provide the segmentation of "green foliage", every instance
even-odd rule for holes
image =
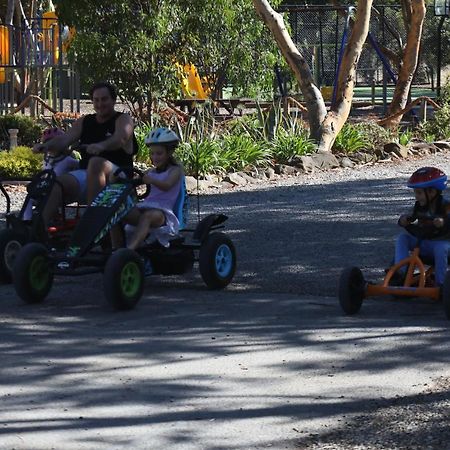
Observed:
[[[411,141],[414,136],[414,132],[410,129],[405,129],[407,130],[402,130],[399,134],[397,138],[399,143],[402,145],[407,146]]]
[[[297,158],[301,156],[313,153],[316,149],[316,144],[308,137],[307,133],[303,131],[301,134],[288,133],[288,132],[278,134],[272,143],[272,153],[275,161],[284,164],[288,164]]]
[[[64,23],[75,26],[77,32],[68,55],[77,65],[87,86],[100,79],[111,80],[118,86],[122,96],[130,105],[137,105],[136,113],[142,113],[144,107],[153,97],[175,96],[181,92],[174,62],[184,63],[189,62],[195,64],[201,76],[207,77],[213,88],[214,95],[218,97],[225,84],[232,85],[236,95],[247,95],[254,92],[271,91],[273,82],[273,66],[279,55],[273,39],[261,20],[256,15],[252,3],[246,0],[219,0],[212,2],[208,0],[180,0],[173,2],[162,2],[158,0],[111,0],[107,2],[96,0],[89,1],[55,0],[58,15]]]
[[[11,151],[0,151],[0,179],[17,178],[29,178],[31,177],[42,169],[43,156],[40,154],[36,154],[32,153],[31,149],[27,147],[17,147]]]
[[[352,125],[357,132],[362,135],[366,145],[365,149],[369,151],[373,151],[377,149],[383,148],[384,145],[392,140],[392,135],[390,131],[382,127],[374,122],[360,122]]]
[[[433,118],[427,122],[421,123],[417,129],[417,133],[418,137],[428,142],[438,139],[450,139],[450,103],[444,102],[439,110],[435,111]]]
[[[201,141],[182,142],[176,151],[176,156],[183,165],[186,174],[195,176],[197,175],[204,176],[208,174],[219,173],[223,173],[223,169],[219,160],[220,150],[219,142],[216,140],[205,139]]]
[[[336,151],[350,154],[369,147],[369,142],[366,136],[353,125],[347,122],[342,128],[338,134],[334,143],[333,148]]]
[[[30,117],[22,115],[6,115],[4,116],[0,116],[0,148],[5,149],[9,148],[9,136],[8,129],[19,129],[18,138],[18,145],[31,146],[39,140],[42,132],[41,127]]]

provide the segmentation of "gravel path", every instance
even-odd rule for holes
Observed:
[[[392,256],[394,239],[399,230],[396,225],[397,216],[412,204],[412,192],[405,187],[406,179],[412,171],[423,165],[435,165],[450,173],[450,154],[443,152],[430,157],[394,163],[385,163],[351,169],[342,169],[264,182],[219,192],[212,190],[200,198],[202,213],[223,212],[229,215],[227,229],[234,241],[238,252],[238,271],[231,291],[255,292],[304,296],[335,297],[338,277],[343,267],[355,264],[362,268],[368,279],[380,277]],[[444,376],[423,389],[421,393],[396,398],[373,400],[363,411],[372,411],[343,421],[340,427],[298,440],[296,446],[302,449],[449,449],[450,379]],[[11,187],[13,209],[20,207],[24,191],[22,187]],[[417,313],[408,308],[407,314],[415,317],[437,306],[419,303]],[[196,197],[191,200],[191,220],[195,222]],[[186,285],[186,280],[171,280],[163,283]],[[440,327],[443,323],[430,324],[430,335]],[[201,284],[197,274],[193,274],[191,282]],[[0,212],[5,209],[4,199],[0,198]],[[64,282],[65,289],[69,292],[71,288],[69,282]]]

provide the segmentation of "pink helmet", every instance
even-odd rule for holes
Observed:
[[[52,139],[57,136],[63,135],[64,133],[64,131],[59,128],[55,128],[57,127],[53,128],[48,128],[43,131],[41,138],[42,143],[44,143]]]

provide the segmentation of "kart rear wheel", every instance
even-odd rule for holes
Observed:
[[[221,289],[227,286],[231,281],[234,275],[236,268],[236,255],[235,248],[230,238],[224,233],[211,233],[201,245],[199,257],[199,267],[202,278],[209,289]]]
[[[23,234],[9,228],[10,229],[4,229],[0,231],[0,283],[11,283],[12,279],[12,272],[15,260],[17,255],[21,249],[27,242],[27,237]]]
[[[446,318],[450,320],[450,271],[447,271],[443,286],[442,286],[441,290],[441,294],[442,300],[444,306],[444,310],[446,317]]]
[[[116,309],[121,310],[128,310],[134,308],[142,296],[144,284],[144,271],[142,259],[135,251],[123,248],[116,251],[110,256],[106,264],[103,277],[104,281],[104,290],[106,298],[111,305]]]
[[[14,262],[13,279],[14,286],[17,293],[20,298],[27,303],[40,303],[46,298],[53,284],[53,274],[50,269],[47,250],[44,245],[37,243],[29,243],[20,250]]]
[[[355,314],[360,310],[364,296],[366,282],[365,284],[364,277],[360,269],[356,267],[345,268],[340,277],[339,286],[339,302],[344,312],[349,315]]]

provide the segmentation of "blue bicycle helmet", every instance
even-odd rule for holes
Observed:
[[[447,177],[445,173],[441,170],[433,167],[422,167],[414,172],[409,179],[407,185],[410,188],[433,188],[437,190],[442,191],[446,189],[447,185]]]

